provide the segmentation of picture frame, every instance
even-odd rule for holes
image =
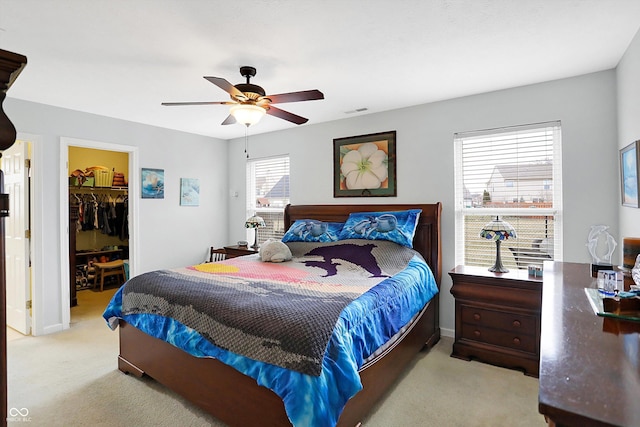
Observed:
[[[141,168],[141,198],[146,199],[164,199],[164,169]]]
[[[180,178],[180,206],[199,206],[199,194],[200,192],[199,179],[195,178]]]
[[[397,197],[396,166],[396,130],[377,133],[333,139],[334,187],[334,197]],[[369,160],[363,163],[362,160]]]
[[[622,205],[636,208],[640,208],[640,204],[638,195],[638,191],[640,187],[640,178],[638,173],[640,162],[640,140],[632,143],[620,150],[620,163],[621,187]]]

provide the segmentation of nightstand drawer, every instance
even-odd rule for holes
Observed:
[[[465,324],[462,328],[462,338],[479,342],[498,346],[535,354],[537,353],[537,338],[532,335],[524,334],[494,329],[478,325],[473,325]]]
[[[461,305],[461,314],[463,323],[507,331],[515,333],[533,335],[537,333],[537,319],[535,316],[518,313],[513,313],[506,311],[496,311],[469,306]]]

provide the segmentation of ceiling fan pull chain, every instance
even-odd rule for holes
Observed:
[[[245,130],[245,154],[247,159],[249,159],[248,146],[248,131],[249,125],[246,125]]]

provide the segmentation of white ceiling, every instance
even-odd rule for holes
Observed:
[[[244,125],[219,125],[228,115],[228,106],[162,107],[160,102],[229,100],[227,94],[202,76],[223,77],[233,84],[244,82],[238,67],[251,64],[259,71],[252,81],[272,94],[319,88],[326,99],[277,105],[281,108],[310,119],[307,125],[615,68],[640,26],[640,0],[222,0],[0,0],[0,48],[28,56],[28,65],[8,93],[10,97],[224,139],[244,137]],[[250,135],[290,128],[296,125],[268,115],[250,130]]]

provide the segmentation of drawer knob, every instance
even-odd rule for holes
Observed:
[[[520,339],[517,337],[516,336],[513,340],[513,343],[516,345],[520,345]]]
[[[478,321],[479,320],[481,319],[481,315],[478,313],[474,313],[473,316],[474,320]]]
[[[521,326],[521,322],[518,320],[514,320],[512,323],[513,326],[515,327],[519,327]]]
[[[476,337],[480,337],[481,336],[481,332],[478,330],[474,330],[474,334]]]

